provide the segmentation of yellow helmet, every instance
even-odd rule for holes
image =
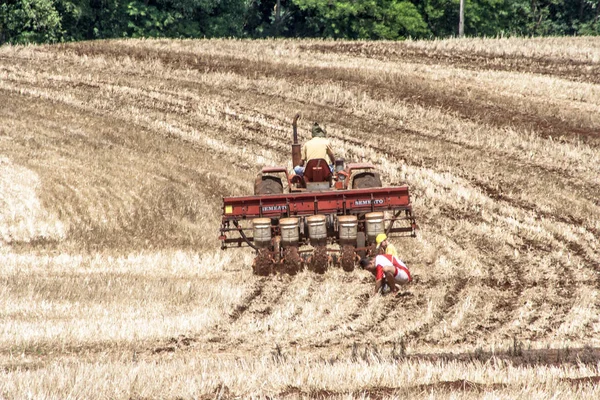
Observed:
[[[376,236],[376,242],[377,246],[375,247],[379,248],[382,242],[386,240],[387,238],[386,234],[384,233],[382,233]]]

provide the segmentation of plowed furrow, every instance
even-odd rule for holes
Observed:
[[[306,294],[299,296],[293,296],[296,301],[295,304],[296,306],[294,311],[291,315],[289,319],[291,321],[297,321],[302,314],[304,310],[303,305],[307,304],[312,302],[315,290],[318,290],[318,287],[313,279],[310,279],[306,288]]]
[[[137,355],[171,369],[175,377],[189,366],[191,376],[212,376],[203,387],[219,384],[226,398],[264,392],[286,394],[285,387],[292,387],[292,394],[360,393],[354,389],[326,392],[358,364],[365,362],[376,380],[380,362],[392,369],[408,363],[418,380],[428,373],[420,363],[465,363],[491,377],[514,367],[574,363],[581,353],[585,368],[595,363],[585,345],[595,346],[599,326],[600,258],[598,243],[600,188],[597,149],[599,145],[596,87],[599,63],[530,57],[490,56],[484,51],[446,50],[418,50],[424,43],[269,42],[264,44],[199,41],[176,42],[171,51],[166,41],[125,41],[0,49],[0,171],[22,171],[36,177],[18,200],[13,191],[28,177],[0,178],[0,211],[0,236],[7,237],[17,227],[35,242],[64,222],[66,235],[46,246],[0,243],[3,280],[19,279],[30,283],[0,290],[6,329],[0,336],[7,358],[16,338],[26,357],[40,357],[58,366],[78,355],[124,360],[122,349]],[[252,250],[215,253],[224,197],[251,194],[253,180],[262,166],[282,165],[290,169],[291,118],[299,112],[299,140],[305,143],[313,120],[326,127],[335,152],[350,162],[372,162],[381,172],[384,187],[408,183],[419,230],[416,238],[390,237],[415,279],[396,296],[372,296],[373,277],[359,268],[346,274],[340,268],[256,277],[250,270]],[[114,338],[77,323],[80,315],[97,315],[98,327],[114,326]],[[557,382],[568,372],[546,370],[539,375]],[[93,276],[81,285],[62,285],[74,275]],[[153,337],[141,340],[136,327],[146,325]],[[296,391],[297,382],[327,389]],[[363,357],[343,358],[358,346]],[[119,280],[128,282],[125,292],[113,288]],[[518,74],[519,70],[557,78]],[[564,356],[564,345],[578,349]],[[556,51],[533,48],[533,54]],[[516,351],[519,343],[533,350]],[[12,371],[24,383],[23,371]]]
[[[272,277],[268,277],[261,280],[261,291],[255,290],[252,294],[256,294],[248,303],[245,307],[242,303],[243,311],[234,320],[225,327],[221,326],[222,329],[226,329],[229,333],[225,336],[234,343],[237,347],[256,346],[263,346],[268,341],[270,336],[272,341],[271,325],[268,322],[280,303],[287,295],[288,289],[288,285]]]
[[[600,83],[600,66],[597,62],[545,57],[518,56],[482,51],[466,51],[456,50],[444,52],[433,52],[410,47],[404,43],[399,43],[393,48],[384,48],[363,43],[337,43],[333,45],[323,44],[315,44],[302,46],[308,51],[320,52],[324,54],[334,53],[347,55],[359,58],[373,58],[386,61],[410,62],[424,64],[434,64],[458,68],[481,71],[488,70],[538,74],[552,76],[557,76],[578,82]]]
[[[128,56],[140,61],[151,59],[159,59],[166,64],[178,68],[193,68],[213,72],[231,72],[246,76],[260,76],[274,78],[284,78],[302,85],[336,81],[341,81],[357,85],[375,98],[389,98],[417,103],[426,107],[435,107],[456,113],[464,118],[476,121],[484,121],[493,125],[503,127],[517,127],[527,130],[534,130],[544,137],[563,137],[567,135],[578,140],[583,140],[597,146],[600,142],[597,129],[579,127],[552,115],[540,116],[530,112],[524,112],[520,106],[510,104],[508,100],[481,92],[483,99],[473,95],[467,97],[449,90],[444,91],[433,87],[428,83],[408,79],[382,83],[376,78],[361,77],[346,69],[326,67],[311,67],[289,64],[285,68],[263,61],[243,60],[230,56],[210,54],[200,58],[192,54],[181,53],[176,55],[162,53],[154,49],[127,48],[118,50],[107,46],[93,46],[78,44],[73,50],[80,55],[100,55],[116,57]]]
[[[263,291],[265,287],[266,281],[270,278],[259,278],[248,291],[247,295],[243,298],[241,302],[236,306],[230,314],[230,322],[234,322],[241,318],[251,305],[261,296]]]
[[[582,192],[586,198],[594,199],[596,198],[595,193],[600,189],[597,184],[593,182],[589,182],[585,184],[580,184],[577,180],[571,179],[569,169],[547,169],[545,172],[555,173],[561,176],[561,179],[568,178],[572,181],[577,191]],[[517,160],[513,159],[514,156],[503,154],[499,154],[493,158],[493,162],[510,162],[514,165],[518,165],[519,169],[525,166],[535,172],[535,168],[544,168],[542,167],[538,167],[529,163],[523,164],[523,160]],[[475,152],[482,151],[476,147],[463,143],[447,139],[436,138],[436,141],[443,140],[449,144],[461,147],[462,150],[469,149],[473,150]],[[408,130],[403,130],[402,135],[410,134],[423,136],[428,134],[422,132],[411,132]],[[164,107],[154,106],[158,109],[164,109]],[[543,173],[545,171],[538,171]]]
[[[468,281],[464,278],[455,278],[446,288],[442,303],[433,312],[432,318],[429,320],[421,320],[414,328],[404,331],[403,336],[407,339],[419,343],[427,343],[434,344],[436,340],[429,338],[428,335],[434,328],[440,324],[455,304],[459,301],[461,292],[465,289]],[[439,285],[436,290],[440,289]]]
[[[407,142],[403,140],[404,151],[400,153],[390,149],[388,143],[378,145],[372,142],[366,145],[380,153],[394,158],[399,156],[416,165],[422,164],[434,166],[440,162],[437,158],[424,156],[417,151],[406,151],[406,147],[416,147],[420,141],[430,141],[452,146],[456,151],[449,150],[447,154],[461,154],[461,159],[474,160],[478,159],[482,149],[478,147],[436,136],[428,136],[427,131],[419,132],[403,129],[399,130],[396,126],[383,126],[375,120],[371,121],[353,117],[348,113],[343,113],[338,110],[330,109],[328,118],[332,118],[331,113],[338,114],[336,124],[358,131],[373,130],[373,125],[377,131],[385,131],[387,136],[391,133],[403,137],[408,135],[412,138]],[[486,155],[485,159],[480,161],[479,169],[489,171],[498,171],[498,165],[504,166],[505,175],[517,175],[512,172],[518,170],[525,176],[538,175],[548,175],[555,176],[556,183],[562,186],[568,181],[573,192],[579,193],[581,198],[597,201],[596,193],[600,192],[600,187],[598,183],[593,181],[588,181],[581,183],[580,177],[576,177],[570,169],[551,167],[539,165],[517,158],[513,155],[503,152]],[[518,193],[522,186],[518,182],[511,185],[510,181],[503,179],[494,186],[482,181],[473,181],[493,198],[506,197],[509,192]],[[361,147],[366,144],[363,140],[341,135],[330,134],[330,136],[346,143],[351,143]],[[472,156],[465,157],[466,150],[472,152]],[[458,176],[474,179],[474,177],[462,174]],[[495,166],[486,169],[482,163]],[[584,222],[581,218],[577,218],[578,225]],[[279,119],[283,127],[286,120]],[[502,186],[502,191],[498,190],[498,185]],[[465,168],[465,174],[470,169]],[[411,156],[419,153],[418,157]],[[286,147],[282,145],[277,147]]]

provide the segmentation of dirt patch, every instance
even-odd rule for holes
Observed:
[[[333,397],[352,396],[359,398],[364,398],[377,400],[382,399],[386,399],[394,397],[403,398],[411,394],[424,393],[455,392],[485,393],[499,391],[512,387],[504,383],[479,383],[463,379],[451,381],[443,381],[427,384],[404,387],[374,387],[363,390],[355,391],[345,391],[319,390],[307,391],[297,387],[291,387],[279,393],[273,398],[285,398],[294,397],[317,399],[328,399]],[[600,383],[600,375],[580,378],[562,378],[561,382],[569,383],[574,386],[593,385]]]
[[[311,259],[308,265],[309,270],[319,274],[323,274],[326,272],[328,265],[328,259],[327,250],[326,246],[315,246]]]
[[[273,398],[282,398],[295,397],[308,398],[317,400],[324,399],[329,399],[336,396],[358,395],[363,398],[376,399],[380,399],[389,398],[401,391],[397,388],[381,387],[368,388],[368,390],[352,392],[344,391],[320,390],[306,391],[300,388],[295,387],[290,387]]]
[[[48,367],[45,362],[37,361],[39,362],[18,362],[5,364],[0,366],[0,372],[10,373],[15,372],[30,371],[34,371]]]
[[[253,271],[255,275],[262,276],[268,276],[273,273],[273,264],[274,266],[272,255],[270,250],[266,248],[260,248],[254,261],[253,266]]]
[[[355,396],[358,398],[364,398],[376,400],[397,397],[402,398],[407,395],[411,394],[427,392],[470,392],[481,393],[504,389],[508,385],[499,383],[491,384],[483,384],[464,380],[444,381],[434,383],[415,386],[401,387],[394,388],[390,387],[374,387],[362,390],[354,391],[342,391],[322,390],[306,391],[300,388],[295,387],[291,387],[278,394],[277,397],[298,397],[314,399],[327,399],[338,396]]]
[[[574,386],[594,385],[598,385],[600,382],[600,376],[587,376],[589,377],[573,378],[563,378],[562,377],[561,382],[566,382],[571,384]]]
[[[596,365],[600,357],[600,348],[596,347],[569,348],[567,347],[559,349],[523,349],[523,344],[516,340],[505,351],[497,352],[478,351],[462,353],[418,354],[411,354],[406,356],[405,359],[434,362],[442,361],[447,362],[453,361],[466,362],[478,361],[483,363],[493,359],[498,360],[508,361],[514,366],[534,367],[537,366],[558,366],[567,364],[576,365],[582,364],[591,366]]]
[[[165,345],[154,348],[152,352],[156,354],[174,352],[177,350],[184,350],[191,346],[193,343],[197,342],[197,338],[190,337],[183,335],[178,335],[180,336],[171,338],[166,341]]]
[[[443,381],[429,384],[419,385],[414,390],[422,392],[423,391],[427,392],[438,391],[447,391],[451,392],[460,391],[476,392],[480,393],[490,391],[504,389],[508,385],[499,383],[487,384],[478,383],[462,379],[463,380],[447,381]]]
[[[292,275],[296,275],[298,272],[302,270],[303,265],[303,261],[298,252],[298,247],[291,246],[284,249],[284,258],[283,267],[281,273]]]

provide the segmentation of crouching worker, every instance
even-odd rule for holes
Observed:
[[[397,295],[399,292],[397,285],[401,284],[405,284],[413,280],[412,279],[409,270],[405,264],[395,256],[387,254],[385,254],[372,257],[368,257],[360,259],[360,264],[362,268],[372,273],[375,277],[376,281],[374,295],[376,295],[382,289],[384,282],[388,284],[393,295]]]

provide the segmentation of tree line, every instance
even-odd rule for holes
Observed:
[[[392,40],[408,38],[441,38],[458,35],[459,0],[0,0],[0,44],[49,43],[98,39],[132,37],[199,38],[231,37],[244,38],[281,37]],[[600,0],[464,0],[464,33],[468,36],[497,36],[594,35],[600,33]]]

